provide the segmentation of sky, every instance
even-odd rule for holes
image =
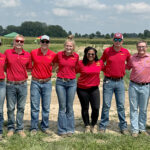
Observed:
[[[86,34],[94,33],[99,30],[102,34],[119,32],[124,33],[142,33],[146,29],[150,30],[150,0],[0,0],[0,24],[4,28],[10,25],[20,26],[24,21],[37,21],[46,23],[48,25],[59,25],[63,27],[67,32],[70,31],[73,33],[77,33]]]

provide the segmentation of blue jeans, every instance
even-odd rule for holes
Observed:
[[[147,110],[149,95],[149,85],[139,85],[132,82],[130,82],[129,87],[129,94],[130,110],[130,117],[131,127],[131,131],[134,133],[139,133],[139,131],[145,131],[147,118]],[[139,111],[138,113],[138,109],[139,107]]]
[[[59,105],[58,122],[58,134],[74,133],[74,120],[73,103],[74,99],[77,85],[76,84],[76,79],[75,79],[68,81],[64,81],[61,79],[57,78],[56,83],[56,91],[58,99]]]
[[[30,91],[31,95],[30,94],[31,102],[31,130],[38,130],[39,115],[40,107],[40,100],[41,98],[42,112],[42,117],[41,126],[40,126],[42,130],[43,131],[47,130],[49,127],[49,117],[50,107],[51,95],[52,87],[51,80],[47,82],[43,83],[40,83],[37,81],[32,80],[31,85]]]
[[[3,107],[6,93],[6,86],[5,81],[1,82],[0,83],[0,134],[4,133],[3,132],[3,124],[4,120],[3,115]]]
[[[99,126],[100,129],[104,129],[105,130],[109,122],[109,112],[111,105],[111,104],[113,93],[115,93],[116,103],[118,115],[120,123],[119,122],[119,127],[121,131],[127,129],[127,122],[125,120],[125,111],[124,106],[125,98],[125,94],[124,81],[122,80],[116,81],[110,80],[112,79],[105,78],[103,84],[103,105],[102,109],[101,120]]]
[[[27,96],[27,82],[24,83],[19,85],[7,83],[6,86],[6,93],[7,107],[8,123],[8,130],[15,130],[15,115],[14,117],[15,106],[17,103],[17,107],[16,122],[16,131],[23,130],[23,121],[25,105]]]

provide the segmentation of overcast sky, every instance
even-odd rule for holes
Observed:
[[[70,31],[79,33],[83,34],[88,33],[94,33],[99,30],[103,34],[115,32],[129,33],[133,32],[137,33],[142,32],[146,29],[150,30],[150,0],[0,0],[0,23],[4,28],[8,25],[14,25],[19,26],[22,22],[27,21],[38,21],[47,23],[47,25],[59,25],[63,27],[67,32]]]

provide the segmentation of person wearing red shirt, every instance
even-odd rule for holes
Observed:
[[[32,68],[31,57],[29,52],[27,52],[23,49],[24,41],[24,37],[21,35],[17,35],[14,39],[13,45],[13,49],[8,49],[5,51],[6,59],[6,71],[7,75],[6,94],[7,105],[8,125],[8,131],[7,136],[10,137],[14,134],[15,126],[15,114],[14,116],[15,107],[16,103],[17,105],[16,124],[16,131],[21,137],[25,137],[26,136],[23,130],[23,119],[25,106],[27,95],[27,80],[28,76],[27,73],[27,69],[31,69]]]
[[[128,50],[122,47],[123,41],[123,35],[120,33],[115,33],[114,35],[113,42],[113,46],[105,49],[101,58],[101,60],[105,63],[105,67],[103,71],[105,76],[104,78],[103,85],[103,105],[102,109],[101,120],[99,125],[100,131],[100,133],[104,133],[108,124],[109,120],[109,112],[111,105],[112,97],[113,93],[115,93],[117,109],[119,119],[120,123],[119,124],[120,132],[123,134],[127,134],[127,123],[125,120],[125,111],[124,107],[125,97],[125,91],[123,78],[125,74],[125,65],[128,61],[130,57],[130,54]]]
[[[32,71],[32,78],[30,91],[31,105],[31,135],[35,135],[37,133],[38,127],[39,118],[40,104],[40,98],[41,100],[42,110],[42,114],[41,129],[44,133],[49,134],[50,134],[50,131],[48,130],[49,126],[49,119],[50,105],[52,86],[51,80],[52,72],[52,63],[54,58],[56,54],[52,51],[49,48],[50,40],[49,36],[45,35],[43,35],[42,37],[41,35],[40,43],[41,47],[37,49],[32,50],[31,52],[31,56],[33,64]]]
[[[67,39],[64,45],[64,51],[62,51],[58,52],[55,59],[55,63],[57,63],[59,68],[58,68],[56,84],[56,91],[58,99],[59,104],[58,123],[58,134],[63,137],[66,136],[71,136],[74,132],[74,120],[73,103],[75,95],[76,89],[76,73],[75,69],[78,62],[79,57],[78,54],[73,51],[75,48],[75,43],[71,36],[69,36],[69,39]]]
[[[6,58],[6,56],[4,54],[0,53],[0,140],[2,140],[3,128],[3,124],[4,120],[3,115],[3,109],[6,92],[6,88],[5,79],[4,69]]]
[[[80,77],[78,78],[77,87],[77,92],[81,105],[82,111],[81,109],[82,118],[84,122],[85,128],[85,133],[89,132],[96,133],[97,131],[97,130],[96,126],[99,114],[100,100],[100,94],[99,87],[98,87],[100,83],[100,71],[102,70],[103,66],[103,61],[99,61],[97,55],[97,51],[95,48],[91,47],[86,47],[84,51],[84,53],[83,60],[79,61],[76,71],[78,72],[76,73],[80,73]],[[91,123],[90,125],[89,116],[89,102],[91,105],[92,110],[91,117]],[[91,128],[90,126],[91,124]]]

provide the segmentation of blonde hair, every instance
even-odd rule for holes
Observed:
[[[24,36],[19,34],[17,34],[14,39],[15,40],[19,37],[23,38],[24,40]]]
[[[64,46],[68,43],[66,42],[71,42],[72,43],[74,48],[75,48],[75,44],[74,37],[73,35],[69,35],[66,40],[64,44]]]

